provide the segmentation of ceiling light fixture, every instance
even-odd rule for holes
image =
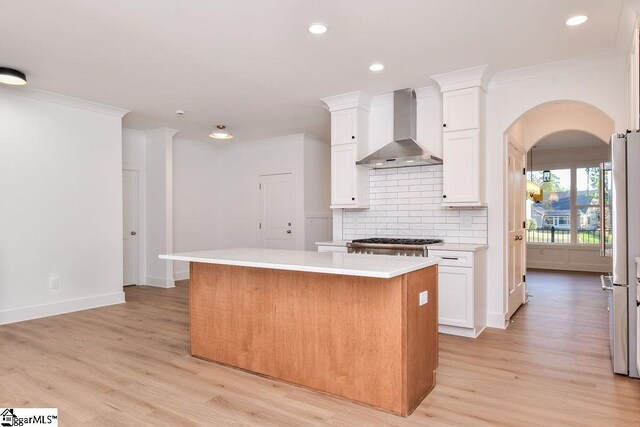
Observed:
[[[584,15],[577,15],[579,16],[574,16],[568,19],[567,18],[566,25],[569,26],[576,26],[582,24],[588,20],[588,17]]]
[[[369,69],[374,72],[378,72],[383,70],[384,69],[384,65],[379,63],[375,63],[371,65],[370,65]]]
[[[308,30],[311,34],[318,35],[324,34],[329,31],[329,26],[325,24],[321,23],[313,23],[315,24],[311,24],[308,28]]]
[[[0,83],[11,85],[16,85],[20,86],[22,85],[26,85],[27,83],[26,75],[20,71],[10,68],[0,67]]]
[[[217,125],[215,130],[211,133],[208,135],[212,138],[217,139],[229,139],[233,138],[233,135],[227,130],[225,125]]]

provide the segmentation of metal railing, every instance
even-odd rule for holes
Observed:
[[[554,226],[549,228],[527,229],[526,232],[526,241],[529,243],[571,243],[571,230],[565,229],[556,229]],[[600,244],[600,229],[577,229],[577,243],[582,244]],[[610,231],[606,232],[607,240],[609,241],[611,237]]]

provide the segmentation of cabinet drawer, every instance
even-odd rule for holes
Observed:
[[[473,267],[473,252],[448,251],[444,250],[428,250],[428,256],[438,257],[442,259],[440,266],[465,267]]]

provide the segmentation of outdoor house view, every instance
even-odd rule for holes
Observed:
[[[592,167],[579,167],[553,170],[533,171],[528,173],[529,188],[533,187],[533,191],[528,189],[527,202],[527,217],[526,226],[527,243],[556,243],[601,244],[602,226],[606,227],[604,233],[608,242],[611,238],[610,225],[607,219],[603,225],[601,219],[600,169],[597,164]],[[608,193],[605,192],[604,208],[609,209]],[[608,175],[604,173],[605,187]],[[605,218],[611,217],[605,214]]]

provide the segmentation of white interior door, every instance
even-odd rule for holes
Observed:
[[[132,285],[137,283],[138,260],[137,215],[137,172],[133,170],[123,170],[123,258],[123,286]]]
[[[525,171],[525,156],[509,143],[508,160],[508,279],[508,319],[526,300],[526,289],[525,276],[526,272],[525,215],[526,178]]]
[[[286,174],[265,175],[261,177],[260,189],[261,205],[261,222],[260,226],[262,239],[262,246],[266,248],[279,249],[295,249],[295,236],[296,224],[294,224],[294,196],[295,192],[293,176],[290,172]]]

